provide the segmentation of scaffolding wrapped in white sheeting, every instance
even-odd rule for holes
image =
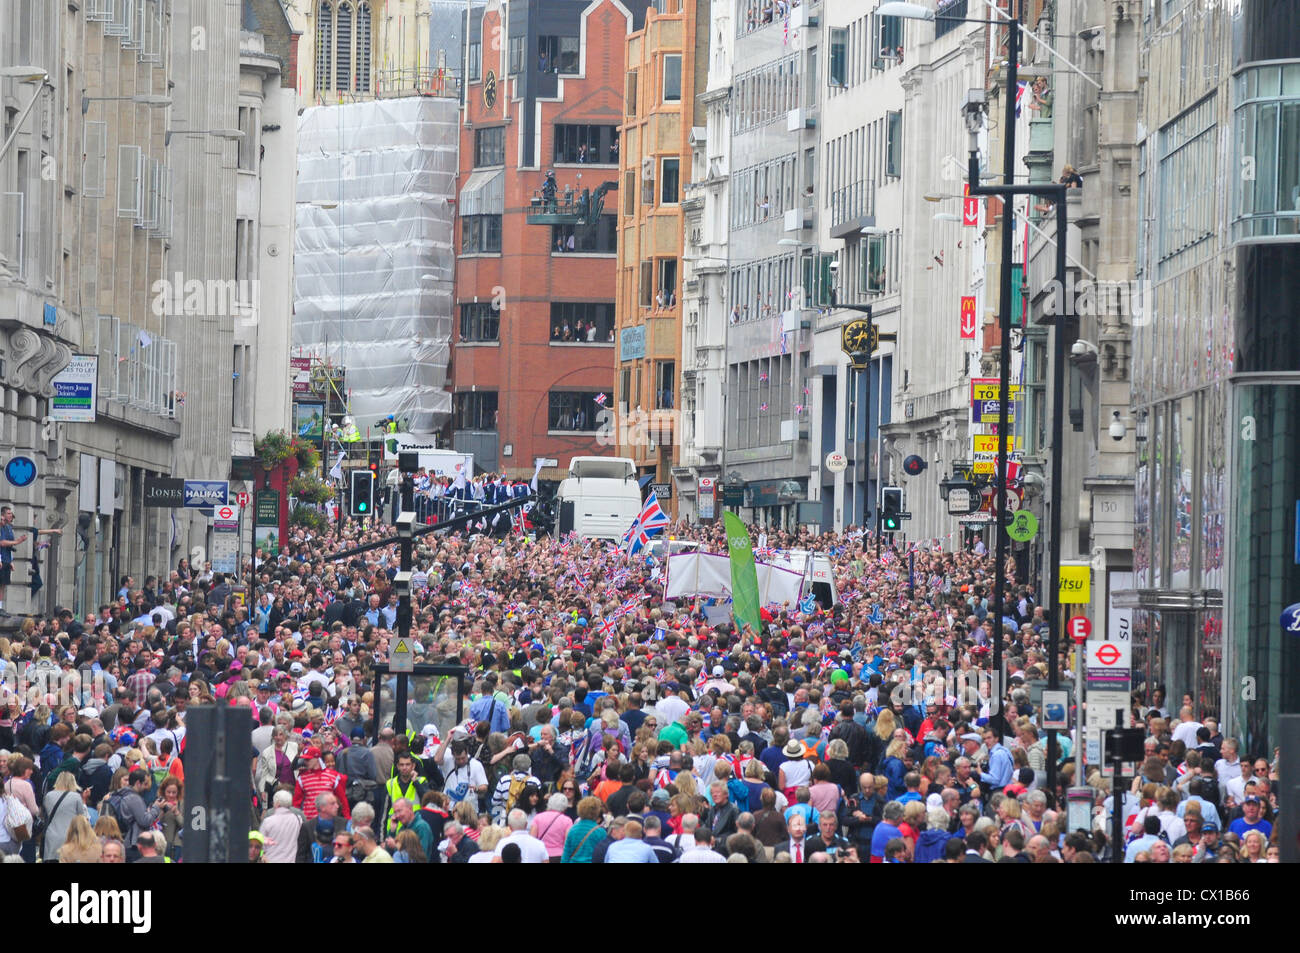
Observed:
[[[436,433],[450,416],[451,398],[447,389],[453,309],[455,195],[458,170],[458,115],[454,98],[414,97],[308,108],[299,120],[293,340],[297,351],[327,359],[345,369],[352,414],[363,433],[391,413],[416,433]]]

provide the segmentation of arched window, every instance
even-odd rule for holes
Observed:
[[[344,2],[339,5],[338,10],[335,49],[335,89],[339,91],[351,91],[353,87],[352,57],[353,53],[353,9],[350,3]]]
[[[357,12],[356,42],[357,50],[357,90],[367,94],[371,89],[371,36],[372,18],[370,4],[363,1],[359,6]]]
[[[316,80],[315,85],[318,92],[330,88],[330,68],[332,60],[333,40],[333,9],[329,2],[321,2],[317,14],[316,48],[315,52]]]

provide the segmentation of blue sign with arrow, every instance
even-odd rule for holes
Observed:
[[[5,477],[14,487],[21,488],[31,485],[37,477],[37,466],[32,458],[24,456],[14,456],[5,466]]]

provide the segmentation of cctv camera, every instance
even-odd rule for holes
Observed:
[[[1071,347],[1071,355],[1075,357],[1080,357],[1095,356],[1099,353],[1097,347],[1090,342],[1080,339],[1075,341]]]
[[[1108,431],[1111,438],[1117,442],[1123,440],[1127,429],[1120,416],[1120,412],[1117,410],[1113,412],[1113,418],[1109,426]]]
[[[838,271],[839,267],[838,259],[832,259],[828,265],[829,270],[833,273]]]

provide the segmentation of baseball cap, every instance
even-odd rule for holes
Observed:
[[[258,830],[251,830],[249,833],[249,840],[264,844],[266,843],[266,837]]]
[[[1249,803],[1262,803],[1260,798],[1254,794],[1246,796],[1243,800],[1242,804]]]
[[[300,662],[295,661],[290,666],[289,672],[294,675],[299,675],[303,673],[304,669]]]
[[[274,692],[276,687],[273,683],[268,680],[259,684],[257,691]]]
[[[80,710],[77,714],[81,717],[92,718],[98,717],[99,713],[98,710],[92,707],[88,707]]]
[[[972,741],[978,743],[982,743],[983,739],[979,734],[973,732],[969,732],[960,736],[960,741]]]
[[[321,753],[320,749],[314,746],[308,746],[303,752],[304,759],[312,759],[321,757]]]
[[[718,677],[722,677],[725,675],[725,671],[722,665],[718,664],[720,665],[715,665],[712,671],[713,676]]]

